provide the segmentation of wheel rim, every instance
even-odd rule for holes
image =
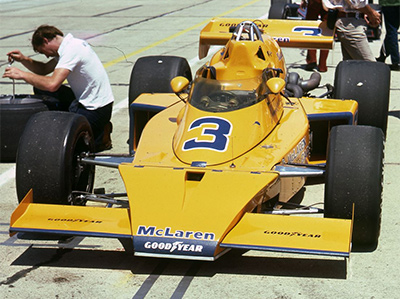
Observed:
[[[82,155],[88,153],[93,152],[94,145],[91,141],[90,135],[88,131],[84,131],[78,135],[76,144],[73,153],[73,168],[72,187],[72,191],[78,191],[91,192],[93,188],[94,177],[95,167],[92,165],[85,164],[81,162]]]

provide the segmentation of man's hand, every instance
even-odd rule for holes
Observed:
[[[26,60],[26,56],[22,54],[19,50],[14,50],[7,53],[9,63],[10,62],[13,60],[20,62],[23,62],[21,61]]]
[[[372,27],[378,27],[381,22],[381,17],[379,13],[368,5],[366,5],[366,6],[359,10],[365,14],[365,16],[364,17],[367,23],[368,24]]]
[[[17,79],[23,79],[23,74],[24,72],[18,69],[19,68],[11,67],[7,67],[2,77],[4,78]]]

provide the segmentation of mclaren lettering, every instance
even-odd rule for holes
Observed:
[[[285,156],[282,162],[285,163],[294,163],[292,162],[301,163],[305,163],[307,158],[309,154],[309,149],[307,144],[307,140],[304,136],[301,141],[291,150],[287,156]]]
[[[288,37],[273,37],[275,41],[282,43],[288,43],[290,42],[290,38]]]
[[[177,238],[190,239],[203,240],[207,240],[211,241],[215,239],[215,233],[196,231],[198,232],[190,231],[177,230],[173,231],[170,226],[162,229],[153,226],[149,226],[149,227],[140,225],[138,228],[137,233],[138,236],[147,236],[166,237]]]

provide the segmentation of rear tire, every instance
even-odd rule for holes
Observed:
[[[331,129],[328,145],[328,151],[325,188],[325,209],[324,216],[330,218],[335,218],[352,219],[353,203],[354,205],[354,220],[352,244],[355,251],[371,251],[376,249],[380,232],[383,161],[383,147],[384,137],[382,132],[379,128],[366,126],[337,126]]]
[[[33,188],[33,201],[39,203],[68,204],[68,197],[72,191],[80,191],[91,192],[93,187],[95,166],[82,164],[78,161],[80,154],[84,152],[94,152],[94,140],[90,125],[84,116],[72,113],[55,111],[37,113],[31,117],[21,138],[17,153],[16,170],[16,186],[18,198],[20,202],[29,190]]]
[[[333,97],[337,99],[352,99],[357,101],[359,105],[358,122],[359,125],[366,125],[381,128],[386,136],[388,114],[390,87],[390,70],[388,66],[380,62],[375,62],[351,60],[349,61],[343,61],[338,64],[335,75],[334,89],[334,93]]]
[[[190,66],[185,58],[174,56],[146,56],[138,59],[133,68],[131,74],[129,88],[129,106],[141,93],[173,93],[170,83],[172,79],[178,76],[184,76],[190,81],[192,81],[192,76]]]
[[[133,67],[130,80],[129,91],[130,130],[129,137],[129,152],[132,153],[136,148],[141,136],[142,131],[147,123],[153,116],[159,112],[154,110],[132,111],[130,106],[135,99],[142,93],[173,93],[170,83],[172,79],[178,76],[186,77],[190,81],[192,81],[192,76],[190,66],[185,58],[173,56],[146,56],[138,59]]]

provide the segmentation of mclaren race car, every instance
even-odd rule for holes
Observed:
[[[211,45],[221,45],[218,51],[193,75],[185,58],[171,56],[151,56],[138,59],[132,71],[129,92],[130,129],[129,154],[114,155],[94,154],[91,129],[85,118],[79,115],[56,111],[39,113],[31,118],[21,138],[17,156],[16,185],[20,203],[11,216],[10,233],[53,234],[63,236],[74,236],[118,238],[126,249],[139,256],[205,260],[214,260],[231,248],[348,257],[351,250],[373,250],[377,247],[380,228],[383,156],[383,147],[387,123],[390,70],[385,64],[359,61],[341,62],[337,68],[334,87],[326,84],[320,97],[312,96],[311,91],[320,87],[320,75],[314,72],[309,79],[303,79],[296,73],[288,72],[281,47],[331,48],[334,34],[320,21],[213,19],[201,32],[199,54],[200,58],[206,57]],[[99,189],[93,190],[94,168],[101,166],[118,168],[127,191],[110,195]],[[291,199],[302,190],[307,177],[318,177],[325,180],[325,198],[309,206]]]

